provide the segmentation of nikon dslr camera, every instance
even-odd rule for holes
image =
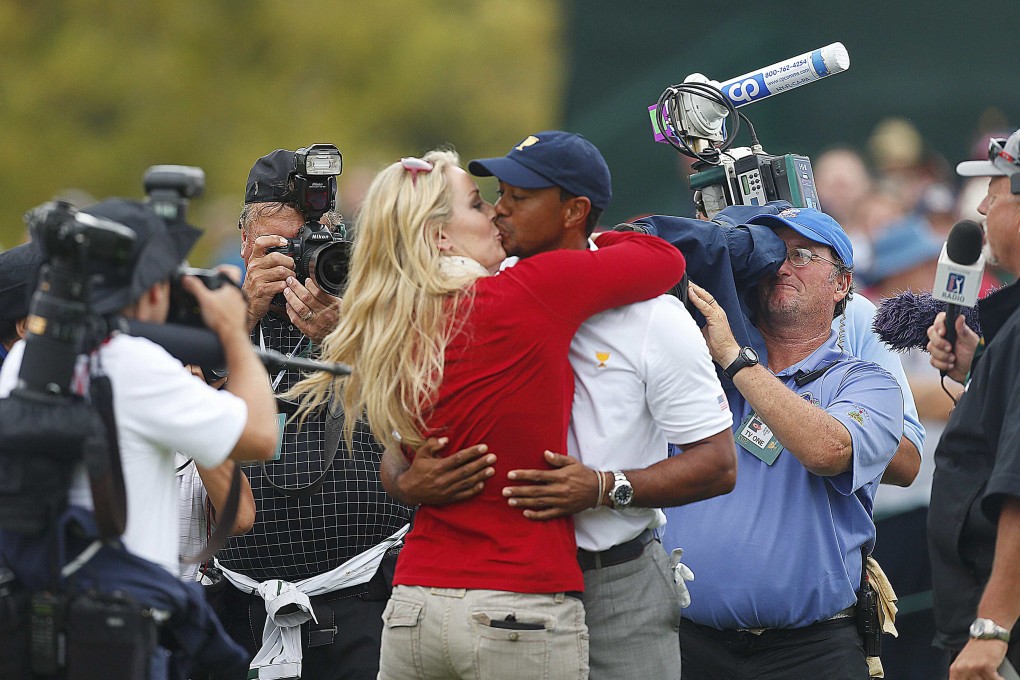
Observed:
[[[337,224],[337,232],[320,223],[321,216],[335,209],[336,178],[342,171],[342,157],[337,147],[331,144],[315,144],[296,151],[296,166],[289,179],[294,203],[306,221],[294,239],[289,239],[286,246],[268,248],[266,252],[280,252],[293,258],[296,276],[302,283],[309,277],[324,291],[338,297],[346,284],[352,244],[347,238],[343,223]]]

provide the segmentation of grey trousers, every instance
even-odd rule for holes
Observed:
[[[640,557],[626,563],[584,571],[585,587],[583,598],[590,638],[590,680],[680,680],[681,660],[678,634],[681,615],[678,592],[669,566],[669,557],[658,540],[648,544]]]

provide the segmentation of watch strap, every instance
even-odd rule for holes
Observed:
[[[744,368],[754,365],[758,363],[756,356],[749,347],[742,347],[735,360],[728,366],[724,368],[723,372],[731,381],[737,373]]]

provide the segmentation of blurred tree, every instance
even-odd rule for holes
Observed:
[[[464,157],[502,153],[526,131],[554,127],[559,117],[563,75],[560,50],[560,4],[534,0],[507,3],[494,0],[378,0],[372,3],[284,2],[277,0],[182,0],[166,3],[135,3],[104,0],[8,0],[0,5],[0,118],[5,140],[0,147],[0,243],[8,247],[23,240],[22,212],[74,187],[98,197],[110,195],[142,196],[141,175],[153,163],[199,165],[206,171],[206,197],[195,203],[192,221],[208,230],[195,260],[201,265],[219,235],[234,240],[233,217],[224,205],[240,206],[246,173],[256,158],[273,149],[333,141],[342,150],[348,173],[360,166],[374,171],[391,159],[452,143]],[[202,221],[207,211],[216,224]]]

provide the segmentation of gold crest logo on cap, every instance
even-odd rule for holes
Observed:
[[[522,152],[525,148],[533,145],[540,141],[536,136],[530,135],[519,145],[515,149]]]

